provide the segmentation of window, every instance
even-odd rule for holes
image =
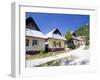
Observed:
[[[59,42],[59,47],[61,47],[61,42]]]
[[[32,46],[38,45],[37,44],[37,40],[33,40],[32,42]]]
[[[54,43],[54,47],[56,47],[56,41],[54,41],[53,45]]]
[[[29,46],[29,39],[26,39],[26,46]]]

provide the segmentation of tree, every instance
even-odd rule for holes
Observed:
[[[67,40],[68,48],[73,49],[75,49],[75,46],[73,42],[72,34],[69,32],[67,32],[65,36],[65,37]]]
[[[90,29],[89,28],[89,24],[86,24],[84,25],[75,31],[76,32],[78,36],[85,36],[85,45],[88,46],[89,46],[90,42],[89,39],[90,41],[89,33]]]
[[[69,32],[67,32],[65,36],[65,37],[67,40],[68,41],[72,40],[72,34]]]
[[[89,37],[89,25],[87,24],[88,25],[84,25],[80,27],[80,28],[75,31],[76,32],[78,36],[85,36]]]

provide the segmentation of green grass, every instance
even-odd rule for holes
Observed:
[[[27,57],[27,61],[29,59],[35,59],[39,58],[37,59],[48,57],[53,55],[53,52],[50,52],[46,53],[40,53],[35,55],[31,55],[28,59]]]

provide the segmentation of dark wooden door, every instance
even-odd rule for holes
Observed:
[[[48,44],[46,44],[45,47],[45,52],[48,52]]]

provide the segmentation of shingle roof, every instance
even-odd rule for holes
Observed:
[[[60,32],[57,28],[48,33],[46,35],[47,38],[52,38],[57,39],[66,40],[62,35],[58,34],[54,34],[55,31],[58,30]]]
[[[78,37],[76,37],[72,36],[73,39],[80,41],[84,40],[82,39],[81,39]]]
[[[26,28],[34,30],[34,29],[38,31],[40,31],[40,30],[34,19],[32,17],[28,17],[26,20]],[[29,26],[28,27],[28,25],[29,25]]]
[[[41,38],[46,38],[43,33],[39,31],[33,30],[26,28],[26,36],[36,37]]]

